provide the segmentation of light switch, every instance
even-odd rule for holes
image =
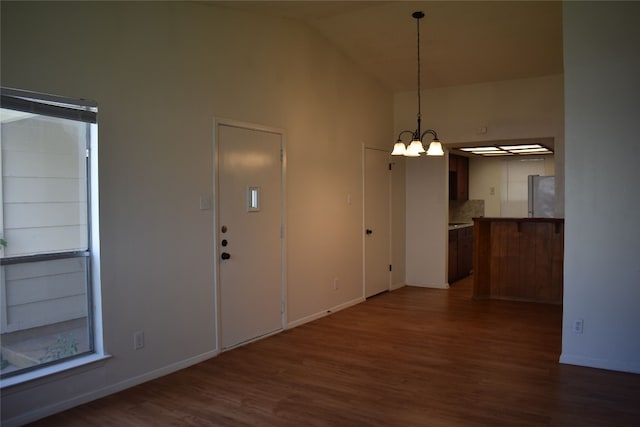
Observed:
[[[211,209],[211,200],[210,198],[205,196],[201,196],[199,202],[200,210],[207,210]]]

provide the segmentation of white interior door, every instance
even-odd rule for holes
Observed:
[[[282,329],[284,305],[282,220],[283,216],[282,161],[282,135],[273,132],[229,125],[219,123],[217,148],[218,162],[218,189],[217,204],[218,208],[217,233],[219,277],[219,296],[221,347],[226,349]]]
[[[365,160],[364,198],[365,214],[365,297],[369,297],[389,289],[391,276],[389,269],[390,261],[390,185],[389,152],[381,150],[365,148],[364,152]]]

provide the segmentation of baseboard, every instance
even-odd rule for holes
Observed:
[[[639,374],[640,374],[640,366],[636,364],[631,364],[619,361],[606,360],[602,359],[587,358],[579,356],[562,354],[560,357],[560,363],[565,364],[608,370]]]
[[[449,289],[449,284],[445,282],[446,283],[438,285],[432,284],[407,284],[407,286],[416,287],[430,288],[437,289]]]
[[[290,329],[323,317],[365,301],[365,297],[360,297],[355,299],[333,307],[323,311],[313,314],[291,322],[287,323],[287,328]]]
[[[6,420],[2,420],[2,427],[17,427],[75,407],[89,402],[118,392],[143,383],[175,372],[204,361],[216,356],[220,352],[213,350],[155,370],[94,391],[77,396],[73,398],[34,410]]]
[[[406,286],[406,284],[404,283],[396,283],[398,284],[393,284],[391,285],[389,290],[392,291],[399,289]]]

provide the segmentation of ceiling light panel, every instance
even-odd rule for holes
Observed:
[[[516,149],[508,150],[513,153],[520,153],[518,154],[525,153],[550,153],[552,152],[543,147],[540,148],[518,149]]]
[[[522,145],[521,145],[500,146],[501,149],[506,150],[531,149],[536,148],[542,148],[544,147],[538,144],[524,144]]]
[[[498,147],[494,146],[486,146],[484,147],[478,147],[464,148],[460,148],[460,150],[470,152],[474,152],[493,151],[500,150]]]
[[[485,156],[504,156],[519,155],[542,154],[553,154],[553,151],[540,144],[522,144],[520,145],[503,145],[470,147],[458,148],[458,150],[476,155]]]

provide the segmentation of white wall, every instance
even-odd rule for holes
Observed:
[[[429,157],[423,156],[419,158],[407,158],[406,163],[406,268],[406,285],[440,288],[448,288],[447,278],[448,212],[448,157]]]
[[[82,369],[44,382],[2,390],[2,422],[27,420],[142,381],[215,354],[216,348],[212,210],[199,210],[200,196],[212,196],[212,136],[214,116],[278,127],[287,131],[288,322],[301,322],[362,298],[362,145],[390,149],[392,138],[392,95],[315,32],[293,22],[226,9],[207,2],[77,2],[63,3],[1,2],[2,85],[98,101],[99,113],[101,237],[105,350],[115,357],[97,367]],[[132,333],[141,329],[145,331],[145,349],[134,351]],[[332,290],[332,277],[340,277],[340,290]]]
[[[560,217],[564,212],[563,170],[564,142],[563,80],[561,74],[545,77],[431,89],[422,92],[422,118],[423,129],[432,128],[436,130],[443,144],[528,138],[554,137],[555,143],[556,174]],[[446,225],[448,221],[447,167],[445,158],[433,159],[406,159],[407,180],[406,187],[407,224],[406,263],[407,283],[446,288],[446,257],[440,258],[439,254],[446,253]],[[403,92],[394,94],[394,127],[396,135],[403,129],[414,130],[416,125],[416,92]],[[426,228],[412,229],[411,220],[427,224]],[[436,254],[434,258],[425,258],[425,254]],[[485,133],[478,133],[481,127],[487,128]],[[500,197],[497,193],[497,202],[499,207]]]
[[[469,161],[469,198],[476,200],[484,200],[485,212],[485,217],[501,217],[501,186],[502,166],[503,160],[495,157],[486,158],[472,157]]]
[[[392,177],[391,204],[392,228],[391,232],[392,236],[392,283],[392,289],[403,287],[406,283],[406,195],[405,191],[406,173],[406,158],[394,156],[391,160],[393,162]]]
[[[563,12],[565,73],[566,161],[566,204],[565,259],[562,362],[618,370],[640,373],[640,311],[637,306],[640,301],[640,230],[638,226],[640,170],[637,163],[640,158],[640,96],[640,56],[637,51],[640,41],[640,2],[565,2]],[[581,335],[571,332],[574,319],[584,319],[584,331]]]
[[[539,174],[547,176],[555,175],[555,160],[553,155],[547,155],[539,157],[514,158],[512,157],[470,157],[469,170],[469,199],[485,200],[485,217],[498,217],[505,216],[501,208],[501,198],[503,194],[505,162],[519,160],[525,160],[533,158],[540,158],[544,160],[544,171]]]

